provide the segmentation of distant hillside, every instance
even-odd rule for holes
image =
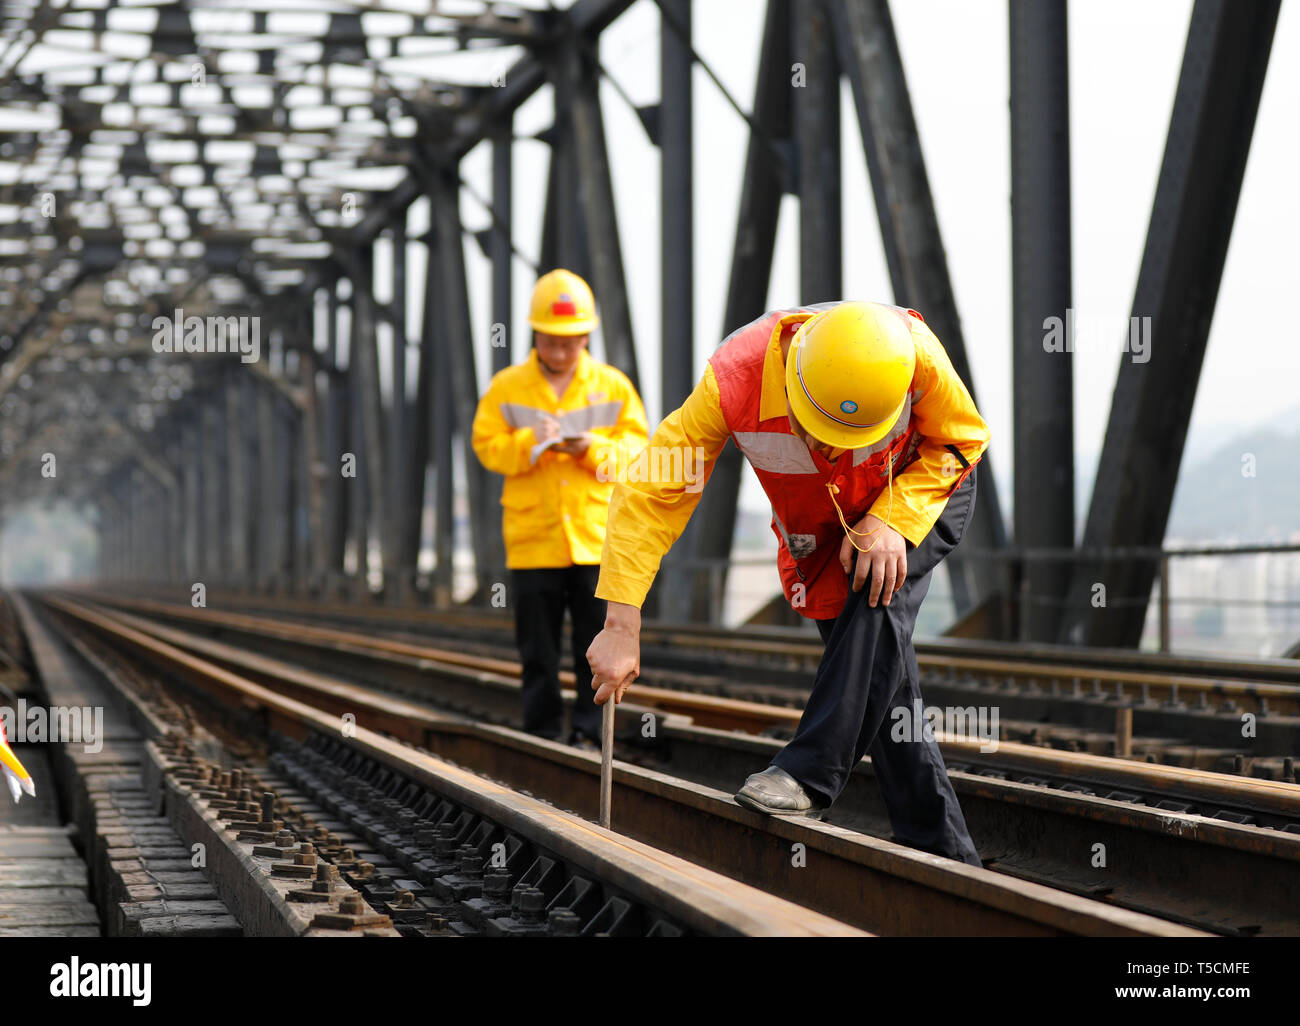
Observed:
[[[1299,406],[1244,432],[1215,425],[1194,426],[1186,441],[1180,477],[1167,530],[1167,540],[1183,543],[1292,541],[1300,530],[1300,412]],[[1099,453],[1093,452],[1078,456],[1076,491],[1077,533],[1081,536]],[[1246,454],[1254,455],[1254,478],[1243,476]]]
[[[1300,422],[1298,417],[1288,431],[1272,426],[1248,432],[1222,444],[1208,458],[1184,466],[1176,492],[1166,537],[1184,542],[1209,541],[1264,542],[1292,540],[1300,536]]]

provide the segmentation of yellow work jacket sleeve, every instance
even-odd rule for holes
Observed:
[[[887,487],[869,510],[915,545],[919,545],[940,517],[957,482],[966,469],[948,446],[954,446],[972,467],[987,449],[991,434],[940,342],[926,325],[918,323],[913,326],[917,365],[916,387],[921,395],[912,403],[912,420],[921,438],[917,458],[893,479],[892,506]]]
[[[641,607],[662,559],[685,528],[698,503],[716,459],[728,440],[729,432],[722,412],[716,380],[711,365],[681,408],[668,415],[653,434],[646,449],[632,461],[614,488],[610,503],[599,578],[595,594],[599,599]]]
[[[530,451],[536,440],[531,427],[512,428],[501,412],[501,398],[495,387],[490,387],[479,402],[472,426],[472,447],[482,463],[489,471],[508,476],[524,473],[531,466]]]

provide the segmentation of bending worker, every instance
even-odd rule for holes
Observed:
[[[820,817],[843,790],[856,763],[868,752],[899,842],[978,866],[980,862],[933,736],[892,740],[893,711],[920,701],[918,666],[911,641],[915,620],[936,564],[959,544],[974,505],[973,467],[988,446],[989,431],[937,339],[917,312],[873,303],[842,303],[771,312],[734,332],[715,352],[694,392],[657,430],[646,453],[662,467],[675,449],[691,450],[707,475],[729,437],[746,456],[771,500],[783,591],[795,610],[816,621],[826,648],[797,731],[765,771],[751,775],[735,798],[742,805],[768,814]],[[699,487],[642,473],[615,487],[596,596],[609,601],[605,627],[588,651],[598,705],[622,697],[639,673],[640,607],[664,554],[684,528],[699,498]]]
[[[635,452],[646,444],[647,428],[642,402],[630,381],[615,368],[595,362],[587,352],[589,334],[598,323],[592,291],[581,277],[565,270],[552,270],[536,283],[529,314],[534,346],[526,361],[496,373],[478,406],[472,429],[472,446],[486,468],[506,476],[502,495],[503,531],[522,672],[524,730],[558,741],[562,735],[563,717],[559,673],[563,622],[566,606],[570,612],[577,691],[568,741],[585,749],[599,746],[601,717],[593,702],[589,667],[583,655],[602,623],[605,605],[594,597],[613,477],[601,471],[618,463],[620,447]]]

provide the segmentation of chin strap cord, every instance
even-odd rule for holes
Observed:
[[[849,526],[835,497],[839,492],[838,486],[828,481],[826,485],[842,526],[852,546],[862,553],[870,552],[876,544],[881,527],[888,526],[892,513],[892,470],[895,454],[891,453],[888,458],[887,467],[888,497],[886,514],[881,526],[873,530],[861,532]],[[865,548],[858,544],[856,538],[870,539],[870,543]]]

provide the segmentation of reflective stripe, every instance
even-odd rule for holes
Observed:
[[[805,442],[790,434],[779,432],[737,432],[732,435],[736,443],[755,469],[778,474],[816,474],[820,473]]]
[[[516,430],[526,427],[531,427],[541,422],[543,418],[550,415],[548,411],[516,403],[500,403],[500,412],[511,428]]]
[[[886,449],[896,441],[909,427],[913,394],[909,393],[905,398],[903,406],[897,421],[889,433],[873,445],[855,450],[852,463],[856,466],[864,462],[875,454]]]
[[[547,410],[516,403],[500,403],[500,412],[511,428],[516,430],[526,427],[534,427],[549,416],[558,422],[562,434],[578,434],[599,427],[612,427],[617,424],[623,405],[622,401],[609,401],[555,414]]]
[[[817,544],[815,535],[809,534],[800,534],[790,535],[773,507],[772,517],[791,556],[796,560],[805,558],[816,550]],[[799,571],[801,579],[803,574]]]
[[[610,401],[590,405],[586,407],[565,412],[558,416],[562,434],[576,434],[600,427],[611,427],[616,424],[621,413],[623,405],[622,401]]]

